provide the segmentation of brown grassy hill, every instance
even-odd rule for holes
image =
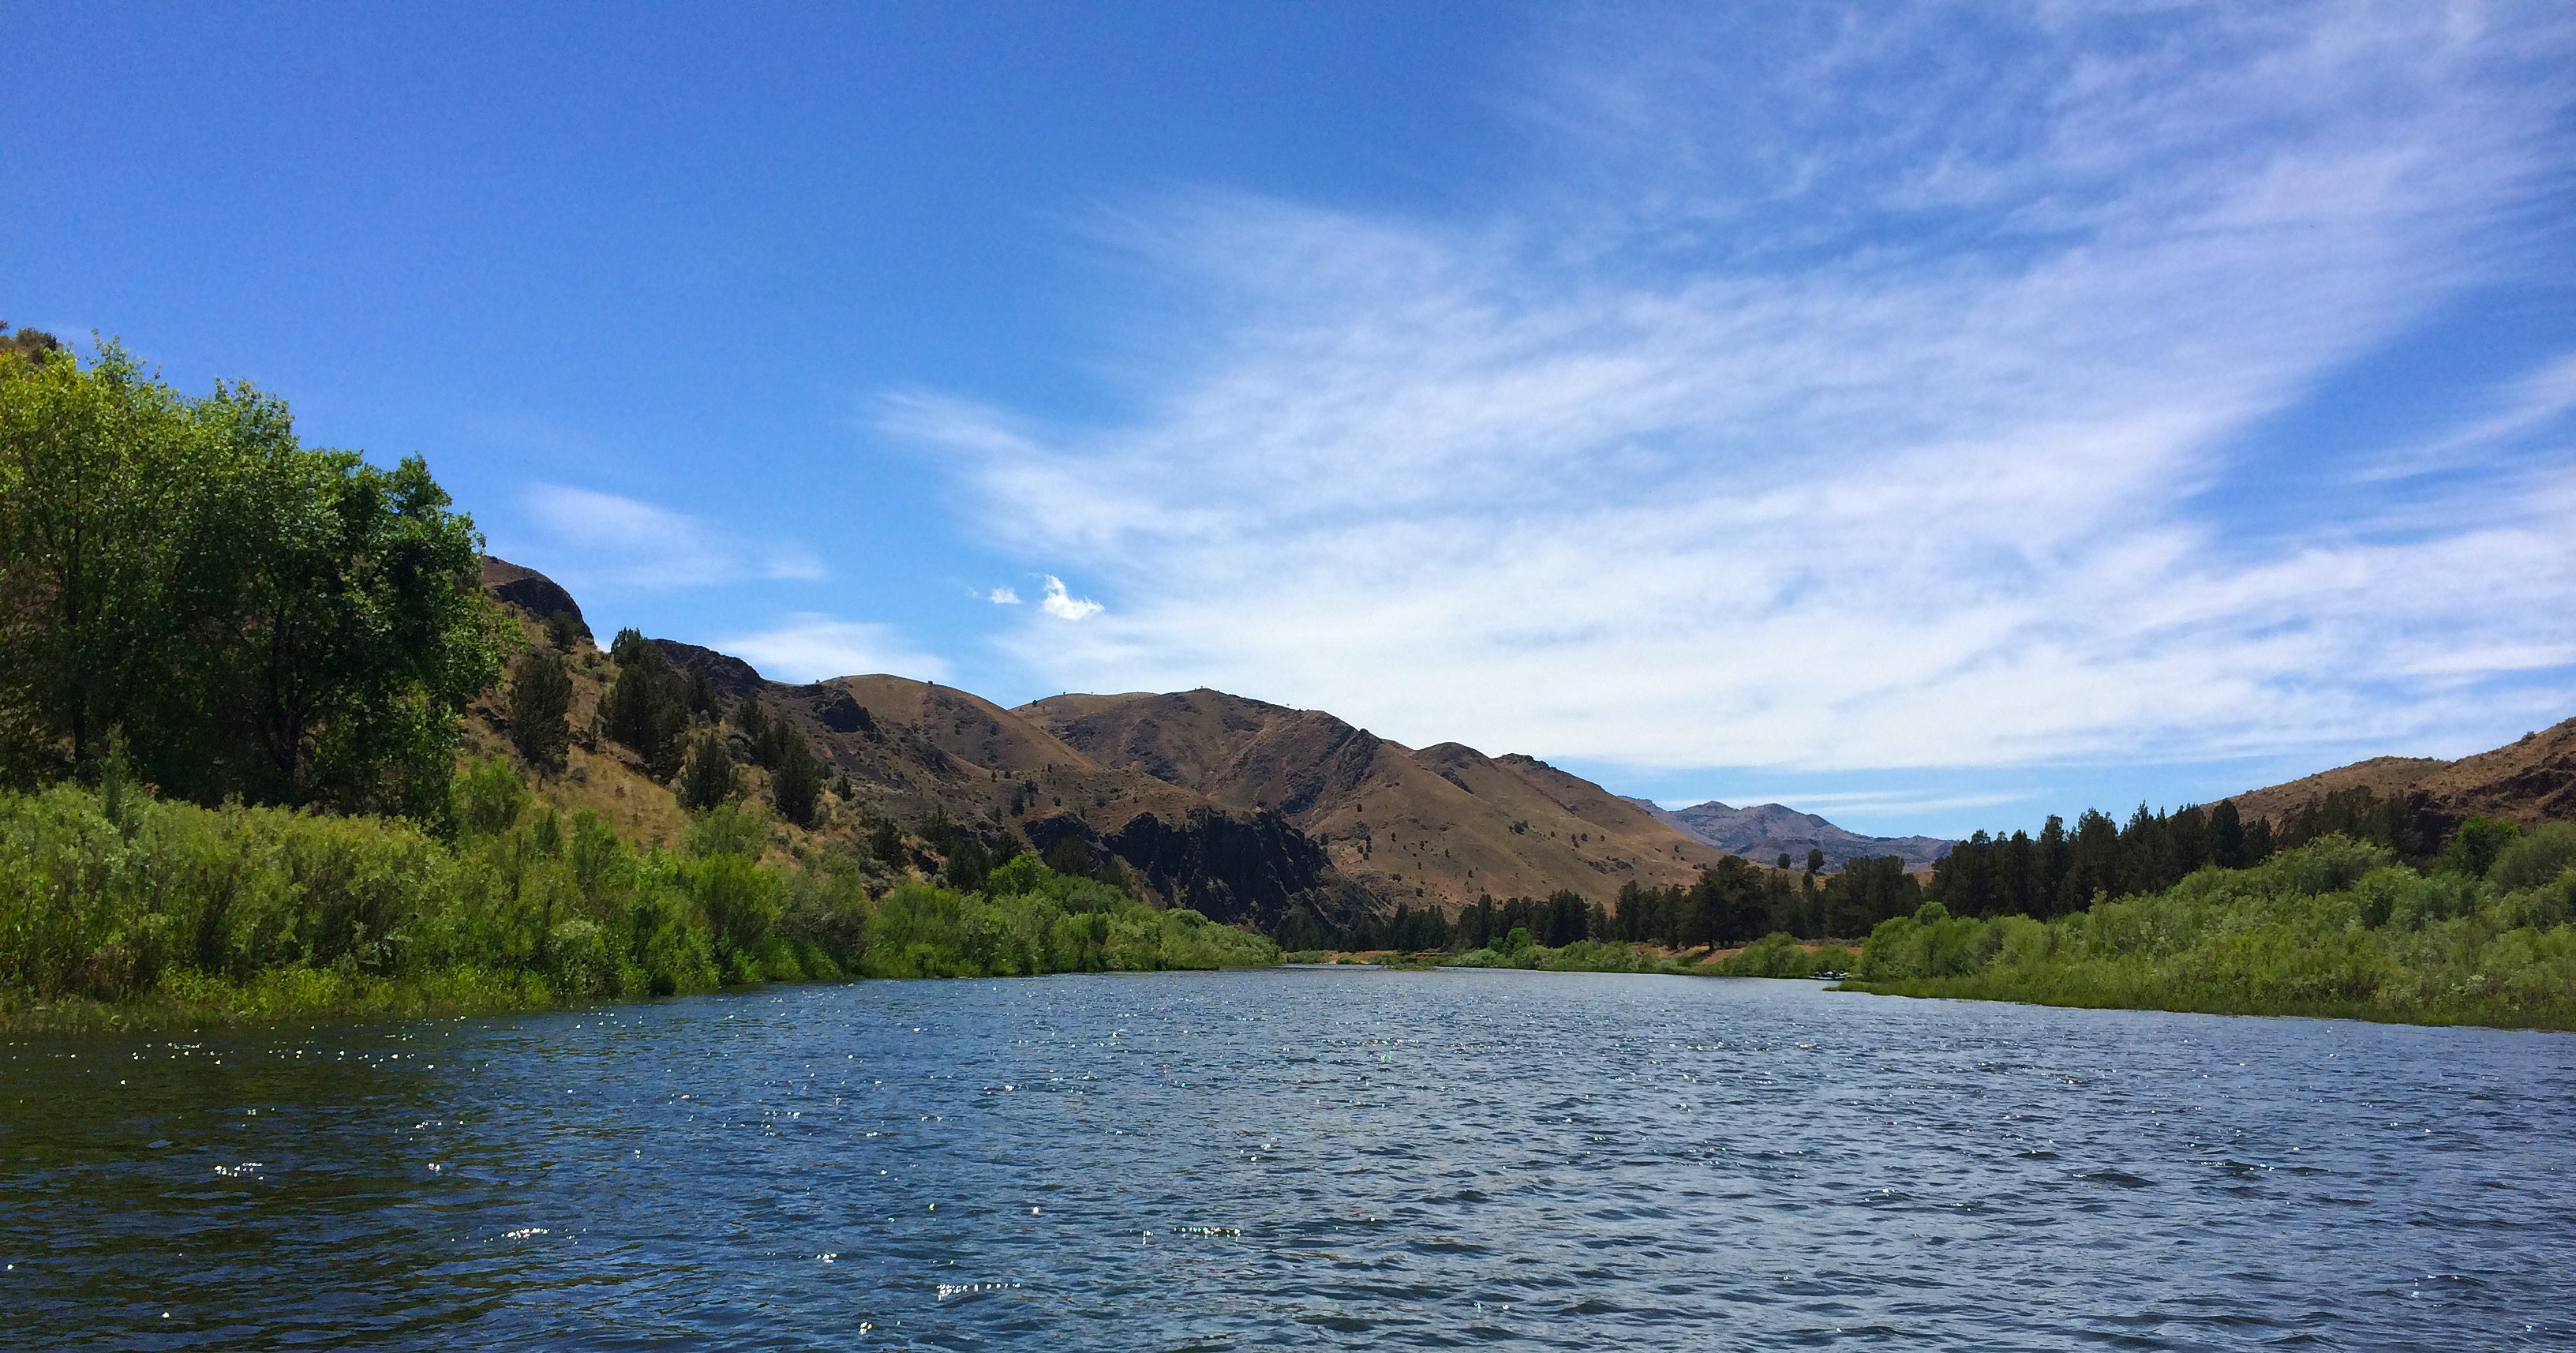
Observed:
[[[1643,809],[1588,782],[1521,755],[1494,758],[1452,742],[1417,751],[1379,738],[1324,712],[1292,709],[1207,690],[1171,694],[1070,695],[1041,700],[1014,711],[1104,767],[1137,770],[1231,808],[1275,811],[1323,845],[1335,870],[1382,897],[1457,905],[1484,894],[1540,896],[1567,886],[1599,901],[1630,880],[1657,885],[1687,883],[1720,853],[1658,821]]]
[[[2452,761],[2429,758],[2378,757],[2233,797],[2240,815],[2277,820],[2334,791],[2366,788],[2378,797],[2414,800],[2420,813],[2437,825],[2453,825],[2476,813],[2510,818],[2527,826],[2550,820],[2576,820],[2576,719],[2570,719],[2499,748]]]
[[[854,848],[879,820],[909,829],[917,867],[934,865],[917,830],[940,816],[1007,850],[1023,842],[1044,850],[1069,837],[1128,865],[1132,880],[1165,903],[1192,906],[1216,919],[1267,923],[1301,902],[1337,924],[1370,900],[1336,884],[1320,848],[1278,814],[1218,805],[1204,796],[1130,768],[1100,765],[1020,716],[964,691],[887,675],[854,676],[801,685],[769,681],[739,658],[694,645],[656,639],[665,660],[685,674],[704,675],[726,711],[755,693],[767,717],[799,728],[835,783],[846,776],[849,793],[828,792],[813,830],[779,825],[779,849]],[[575,744],[563,772],[539,779],[539,791],[567,809],[591,807],[633,841],[676,841],[687,822],[670,784],[652,778],[637,753],[597,734],[594,716],[618,666],[589,636],[585,625],[566,651],[572,667]],[[483,583],[532,645],[548,642],[543,619],[560,609],[580,615],[567,594],[540,573],[487,558]],[[510,755],[504,689],[478,700],[467,720],[468,753]],[[748,764],[740,769],[745,796],[766,799],[766,773]]]

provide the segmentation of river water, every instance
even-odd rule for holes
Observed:
[[[177,1038],[15,1040],[0,1055],[0,1346],[55,1348],[908,1348],[1189,1349],[1494,1345],[1524,1348],[2515,1348],[2576,1346],[2576,1036],[1916,1001],[1830,993],[1811,983],[1520,973],[1284,970],[797,987],[531,1017],[278,1029]]]

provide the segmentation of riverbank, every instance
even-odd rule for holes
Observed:
[[[292,1019],[491,1013],[689,993],[766,982],[1219,968],[1276,964],[1277,948],[1265,938],[1211,922],[1195,911],[1158,909],[1101,880],[1059,873],[1026,854],[988,872],[981,889],[952,889],[845,857],[782,857],[760,813],[732,805],[699,816],[678,848],[637,850],[585,811],[568,820],[530,796],[505,764],[487,763],[459,783],[461,830],[445,839],[404,820],[166,802],[139,793],[60,786],[35,794],[0,794],[0,1032],[167,1029]]]
[[[2507,846],[2483,876],[2417,873],[2395,865],[2386,849],[2337,836],[2320,839],[2250,870],[2205,869],[2165,892],[2107,902],[2055,920],[1950,917],[1937,903],[1876,928],[1846,989],[1908,996],[2010,1001],[2060,1006],[2350,1018],[2399,1023],[2576,1031],[2576,823],[2545,826]]]
[[[1539,971],[1661,974],[1665,975],[1806,978],[1846,972],[1858,961],[1854,950],[1831,941],[1801,942],[1784,933],[1775,933],[1749,946],[1674,951],[1641,944],[1586,940],[1552,948],[1527,942],[1525,934],[1501,945],[1463,952],[1301,951],[1286,957],[1292,963],[1361,964],[1398,968],[1508,968]]]

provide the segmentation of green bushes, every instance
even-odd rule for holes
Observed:
[[[1936,903],[1876,928],[1863,950],[1853,985],[1879,991],[2093,1006],[2348,1016],[2398,1021],[2576,1028],[2576,825],[2552,824],[2527,835],[2489,832],[2493,852],[2426,876],[2395,865],[2387,848],[2329,835],[2245,870],[2203,869],[2163,892],[2108,901],[2057,920],[1952,918]]]
[[[710,990],[726,982],[882,976],[972,976],[1272,965],[1278,953],[1269,941],[1183,910],[1158,911],[1105,882],[1055,873],[1026,853],[992,871],[987,891],[963,892],[884,876],[853,856],[766,863],[771,826],[759,811],[729,804],[699,817],[678,852],[637,852],[586,810],[567,821],[528,794],[506,764],[492,760],[458,777],[461,835],[446,842],[402,820],[160,801],[120,786],[113,796],[66,785],[28,795],[0,792],[0,1026],[261,1018],[303,1013],[513,1009],[567,999],[633,998]]]
[[[1723,961],[1716,970],[1725,975],[1776,978],[1807,978],[1830,972],[1845,972],[1854,966],[1856,959],[1850,950],[1838,945],[1826,944],[1810,949],[1799,944],[1788,933],[1775,931]]]

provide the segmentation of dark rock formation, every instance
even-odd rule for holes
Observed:
[[[519,609],[538,621],[546,621],[559,612],[569,614],[576,630],[582,638],[596,641],[576,602],[567,590],[537,571],[489,556],[482,556],[480,583],[485,592],[501,603]]]

